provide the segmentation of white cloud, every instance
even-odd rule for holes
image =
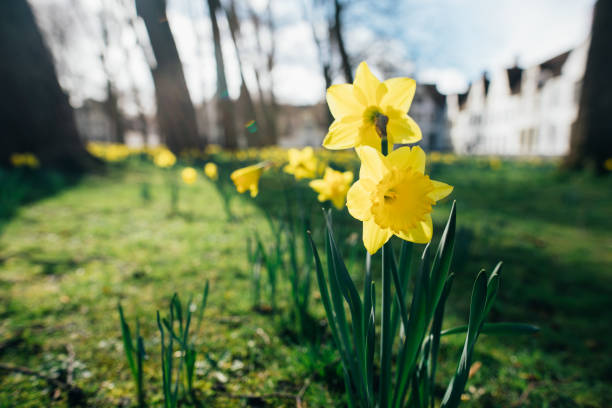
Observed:
[[[325,93],[325,83],[319,72],[303,65],[299,64],[278,64],[274,70],[275,90],[277,98],[282,103],[299,104],[313,104],[319,102],[324,99]]]
[[[460,70],[453,68],[429,68],[420,72],[418,76],[418,82],[423,83],[436,83],[439,91],[445,94],[452,94],[465,92],[467,88],[468,82],[466,77]]]

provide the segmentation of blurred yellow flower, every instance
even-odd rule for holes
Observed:
[[[214,181],[218,181],[218,168],[216,164],[212,162],[208,162],[204,167],[204,172],[206,176],[210,179]]]
[[[264,162],[239,169],[234,171],[230,176],[235,185],[238,192],[243,193],[249,189],[251,197],[256,197],[258,193],[258,183],[263,171],[267,164]]]
[[[300,150],[293,148],[289,149],[288,153],[289,163],[284,168],[285,172],[294,175],[297,180],[305,178],[312,178],[316,177],[318,161],[314,154],[314,151],[312,147],[308,146]]]
[[[385,128],[390,147],[394,144],[418,142],[422,137],[420,128],[414,120],[407,115],[416,89],[415,80],[408,78],[391,78],[381,83],[371,72],[367,64],[363,61],[358,67],[353,84],[344,84],[332,85],[327,91],[327,103],[332,114],[335,119],[331,125],[322,145],[329,149],[344,149],[364,145],[368,145],[381,150],[381,141],[377,128]]]
[[[343,172],[337,171],[329,167],[327,167],[324,174],[323,179],[312,180],[308,185],[319,194],[317,199],[321,202],[331,200],[334,206],[338,209],[342,209],[345,203],[346,196],[354,176],[351,171]]]
[[[489,165],[492,170],[500,170],[502,166],[502,163],[500,159],[496,157],[493,157],[489,159]]]
[[[611,171],[612,173],[612,157],[607,159],[604,162],[604,167],[607,171]]]
[[[183,182],[189,185],[194,184],[197,178],[197,173],[195,169],[191,167],[187,167],[182,170],[181,175]]]
[[[208,154],[216,154],[222,152],[222,148],[220,145],[214,144],[209,144],[206,146],[205,153]]]
[[[164,149],[157,152],[154,157],[154,164],[159,167],[164,168],[173,166],[176,162],[176,157],[170,150]]]
[[[34,154],[30,153],[13,153],[10,158],[11,164],[15,167],[24,167],[37,168],[40,164],[37,158]]]
[[[419,147],[403,147],[393,151],[387,156],[383,156],[378,150],[367,146],[355,149],[361,161],[360,178],[348,191],[347,206],[351,215],[363,222],[363,238],[364,246],[370,254],[374,254],[393,235],[414,243],[426,243],[430,241],[433,231],[431,213],[433,204],[451,193],[453,187],[441,182],[432,180],[424,174],[426,157],[424,151]]]

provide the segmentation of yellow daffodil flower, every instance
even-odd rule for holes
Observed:
[[[189,185],[194,184],[197,178],[197,173],[195,169],[190,167],[187,167],[183,169],[181,173],[181,177],[184,183]]]
[[[381,138],[377,129],[386,126],[386,130],[389,146],[394,144],[418,142],[422,137],[420,128],[414,120],[407,115],[416,89],[415,80],[408,78],[391,78],[381,83],[372,73],[366,63],[362,62],[358,67],[353,84],[344,84],[332,85],[327,91],[327,102],[334,119],[323,142],[323,146],[331,150],[343,149],[365,145],[381,150]]]
[[[216,164],[212,162],[208,162],[204,167],[204,172],[206,176],[210,179],[214,181],[218,181],[218,168]]]
[[[265,162],[253,165],[233,171],[230,177],[235,185],[238,192],[243,193],[249,189],[251,197],[256,197],[258,193],[258,186],[259,180],[267,164]]]
[[[323,179],[312,180],[309,184],[310,187],[318,193],[318,200],[322,202],[330,200],[337,209],[342,209],[345,203],[346,196],[354,176],[351,171],[343,172],[337,171],[329,167],[327,167],[324,174]]]
[[[37,168],[40,164],[38,158],[34,154],[30,153],[13,153],[10,158],[11,163],[15,167],[24,167]]]
[[[297,180],[305,178],[312,178],[316,177],[317,171],[317,159],[314,154],[314,151],[312,147],[306,147],[301,150],[293,148],[289,149],[288,153],[289,163],[284,168],[285,172],[294,175]]]
[[[431,213],[433,204],[451,193],[453,187],[444,183],[432,180],[424,174],[426,157],[424,151],[419,147],[403,147],[391,152],[388,156],[384,156],[374,148],[366,146],[355,149],[361,161],[360,178],[348,191],[347,206],[351,215],[363,222],[363,243],[368,252],[372,255],[387,242],[391,236],[395,235],[405,240],[417,243],[426,243],[431,240],[433,231]]]
[[[176,162],[176,157],[170,150],[164,149],[156,153],[154,157],[154,164],[159,167],[164,168],[173,166]]]
[[[492,170],[496,171],[501,169],[502,165],[502,163],[500,159],[496,157],[493,157],[489,159],[489,165],[491,169]]]

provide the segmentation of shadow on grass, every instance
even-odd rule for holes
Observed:
[[[592,237],[608,233],[612,228],[609,210],[611,204],[612,178],[597,179],[585,173],[571,174],[559,173],[553,166],[537,167],[510,163],[504,171],[496,172],[474,166],[435,166],[433,177],[455,186],[454,198],[458,201],[458,226],[453,270],[457,277],[447,310],[450,318],[462,322],[467,319],[470,292],[474,279],[481,268],[491,270],[499,260],[504,262],[499,296],[491,315],[491,321],[523,321],[539,325],[543,331],[534,339],[505,340],[509,347],[531,344],[551,358],[567,364],[561,378],[576,375],[595,380],[612,379],[612,329],[609,324],[609,312],[612,308],[612,281],[601,245],[590,254],[580,253],[580,236],[585,233]],[[262,178],[259,195],[255,202],[262,212],[276,219],[295,218],[300,211],[309,213],[313,234],[318,245],[323,245],[324,222],[316,196],[305,182],[295,182],[281,172]],[[344,211],[334,211],[334,233],[346,259],[351,251],[351,234],[361,233],[361,224]],[[355,257],[357,268],[349,268],[359,288],[362,266],[358,263],[366,252],[359,246]],[[566,241],[555,236],[556,228],[563,228],[568,234]],[[443,225],[435,223],[434,248]],[[373,271],[379,271],[378,257],[373,257]],[[445,213],[448,206],[446,202],[434,211]]]
[[[81,175],[45,169],[33,169],[22,168],[10,169],[0,168],[0,233],[22,205],[30,203],[56,194],[66,188],[74,185],[81,179]]]

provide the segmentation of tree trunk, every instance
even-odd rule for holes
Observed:
[[[144,20],[157,64],[155,68],[151,69],[154,83],[157,108],[157,120],[162,138],[169,149],[176,153],[192,148],[203,148],[206,142],[198,133],[195,110],[188,91],[180,59],[166,15],[166,0],[135,0],[137,14]]]
[[[42,165],[76,171],[81,171],[94,166],[96,162],[86,151],[78,135],[73,110],[69,103],[68,98],[59,85],[51,53],[46,46],[31,9],[26,0],[1,0],[0,5],[0,55],[4,56],[0,68],[0,80],[2,84],[2,94],[0,98],[0,124],[3,134],[0,138],[0,164],[8,165],[12,153],[27,152],[35,154]]]
[[[125,144],[125,130],[123,114],[121,112],[118,105],[118,98],[113,86],[110,80],[107,80],[107,98],[105,102],[105,106],[108,116],[111,120],[113,126],[114,140],[116,143]]]
[[[228,9],[225,10],[228,23],[237,58],[239,68],[241,83],[239,101],[240,112],[242,127],[248,147],[262,146],[262,134],[256,112],[255,106],[250,92],[247,86],[244,75],[244,69],[242,61],[238,38],[240,31],[238,16],[235,9],[235,3],[231,1]]]
[[[578,169],[593,165],[597,173],[601,174],[606,171],[604,163],[607,159],[612,157],[612,122],[609,117],[612,110],[612,78],[609,71],[612,66],[612,54],[610,50],[610,40],[612,36],[612,2],[608,0],[600,0],[595,4],[591,35],[591,40],[581,92],[578,116],[572,127],[569,153],[564,164],[569,168]]]
[[[353,81],[352,68],[348,54],[345,46],[344,39],[342,33],[342,5],[338,0],[334,0],[334,22],[333,27],[334,37],[337,43],[341,58],[342,68],[345,78],[348,83],[352,83]]]
[[[217,81],[217,99],[221,122],[221,127],[224,133],[224,147],[230,149],[234,149],[238,148],[237,132],[235,126],[235,115],[233,103],[229,96],[225,72],[224,61],[222,51],[220,33],[216,13],[219,6],[218,0],[207,0],[211,23],[214,45],[216,63]]]

